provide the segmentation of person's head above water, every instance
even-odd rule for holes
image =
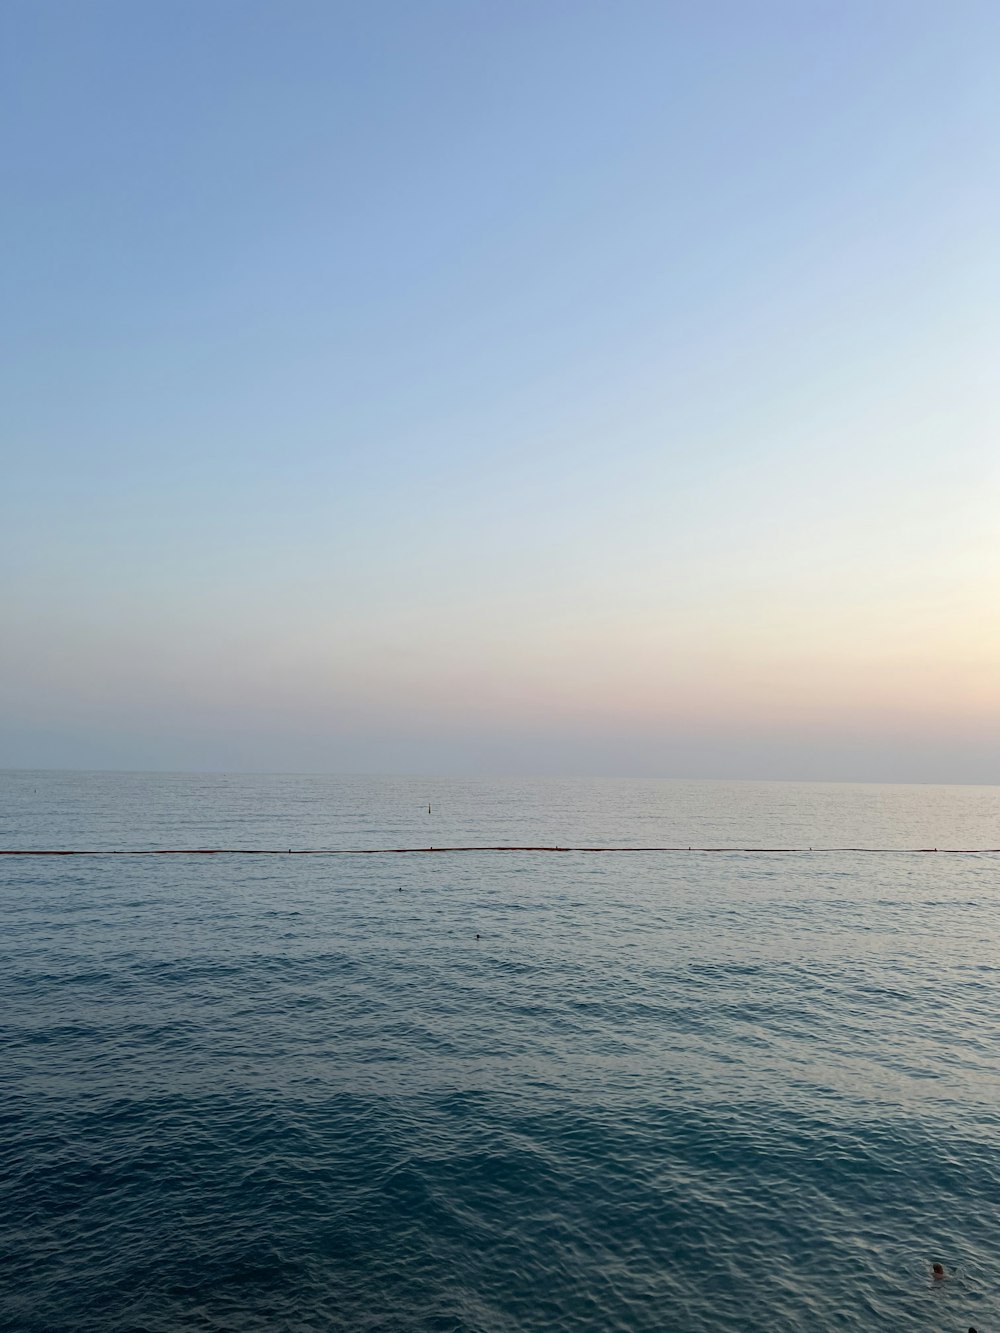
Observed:
[[[945,1277],[945,1271],[943,1266],[941,1263],[935,1262],[932,1266],[932,1271],[934,1278],[939,1279]]]

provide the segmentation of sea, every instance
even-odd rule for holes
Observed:
[[[600,1331],[997,1333],[1000,1328],[1000,852],[1000,796],[1000,788],[690,781],[467,780],[25,772],[0,773],[0,849],[90,850],[82,857],[0,857],[0,1328],[18,1333],[227,1333]],[[604,851],[426,851],[479,846],[610,848]],[[211,856],[119,854],[165,848],[228,848]],[[354,849],[351,855],[294,855],[319,849]]]

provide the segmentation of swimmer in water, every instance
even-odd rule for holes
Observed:
[[[932,1265],[932,1275],[935,1280],[940,1280],[946,1277],[945,1269],[942,1264],[937,1262]]]

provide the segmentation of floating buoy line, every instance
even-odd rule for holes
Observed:
[[[563,853],[732,854],[755,855],[788,854],[918,854],[975,855],[1000,853],[1000,848],[877,847],[693,846],[581,846],[478,845],[459,845],[438,847],[342,848],[317,848],[295,849],[226,847],[194,848],[84,849],[0,849],[0,856],[19,857],[91,857],[108,856],[131,857],[173,856],[355,856],[475,853]]]

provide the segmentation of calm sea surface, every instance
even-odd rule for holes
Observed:
[[[431,856],[0,859],[0,1328],[35,1333],[173,1333],[180,1330],[666,1330],[1000,1331],[1000,855],[797,853],[481,853]],[[510,782],[26,773],[0,773],[0,847],[368,847],[468,843],[974,847],[1000,846],[1000,789],[686,782]],[[929,1279],[933,1259],[948,1266],[945,1282]]]

